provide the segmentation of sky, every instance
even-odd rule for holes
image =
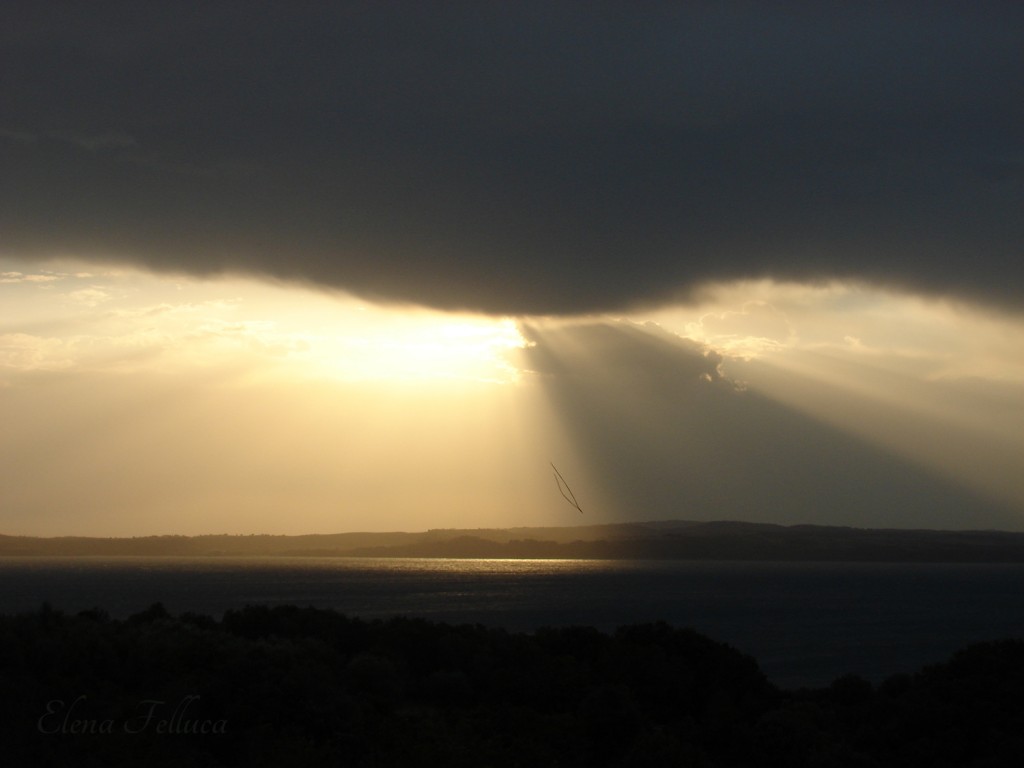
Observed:
[[[1024,312],[1024,7],[1017,3],[289,3],[98,3],[55,6],[14,0],[0,7],[0,524],[0,534],[117,535],[413,530],[666,519],[722,519],[860,526],[1024,529]],[[560,496],[550,465],[556,465],[581,503],[582,515]]]

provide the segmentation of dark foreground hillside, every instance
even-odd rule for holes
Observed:
[[[1024,758],[1024,642],[1015,640],[970,647],[943,664],[873,686],[857,677],[841,678],[823,690],[779,691],[766,680],[754,660],[697,633],[660,624],[623,627],[610,636],[585,627],[549,629],[526,635],[475,625],[454,626],[409,619],[368,622],[313,608],[255,606],[226,613],[221,621],[187,613],[174,618],[158,605],[120,622],[96,610],[72,616],[49,610],[0,618],[0,739],[5,765],[14,766],[744,766],[1019,766]]]

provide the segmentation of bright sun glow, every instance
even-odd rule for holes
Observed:
[[[349,296],[272,285],[238,278],[207,281],[121,270],[89,270],[77,265],[58,265],[46,270],[21,271],[7,266],[2,274],[8,318],[18,317],[17,326],[0,325],[0,366],[10,369],[65,370],[72,368],[134,370],[234,364],[252,376],[321,377],[350,381],[426,382],[434,379],[505,383],[515,382],[518,372],[509,364],[509,354],[524,344],[512,320],[371,305]]]
[[[285,533],[495,526],[514,518],[520,525],[562,521],[561,501],[549,488],[548,455],[570,464],[555,421],[515,362],[524,343],[513,320],[376,305],[347,296],[238,278],[200,279],[73,264],[26,265],[6,261],[0,267],[0,486],[5,489],[0,533],[139,535],[150,533],[259,532]]]
[[[517,377],[517,372],[507,359],[509,351],[522,347],[524,343],[513,321],[474,318],[456,319],[424,313],[404,313],[382,322],[380,311],[366,310],[365,322],[343,328],[333,333],[328,330],[321,336],[308,339],[310,347],[295,356],[311,366],[345,379],[429,380],[456,379],[495,382],[513,382]]]

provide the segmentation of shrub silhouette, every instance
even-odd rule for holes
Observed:
[[[69,616],[46,605],[35,613],[0,617],[0,731],[7,765],[151,765],[248,766],[298,764],[313,766],[521,765],[906,766],[1016,766],[1024,746],[1024,642],[1009,641],[973,646],[954,655],[949,662],[891,678],[877,686],[849,675],[820,690],[780,691],[768,682],[753,659],[695,632],[658,623],[624,627],[609,635],[587,627],[555,627],[524,635],[478,625],[453,626],[414,619],[362,621],[330,611],[290,606],[249,606],[216,619],[189,613],[175,617],[158,604],[124,620],[112,619],[99,608]],[[186,714],[175,720],[174,709],[187,701]]]

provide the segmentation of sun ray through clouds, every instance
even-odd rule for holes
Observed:
[[[862,284],[833,283],[810,286],[762,282],[719,286],[709,289],[706,306],[664,310],[654,316],[660,323],[722,352],[724,371],[746,387],[833,428],[846,432],[1024,513],[1024,483],[1020,479],[1017,459],[1024,451],[1024,318],[975,306],[874,289]]]

